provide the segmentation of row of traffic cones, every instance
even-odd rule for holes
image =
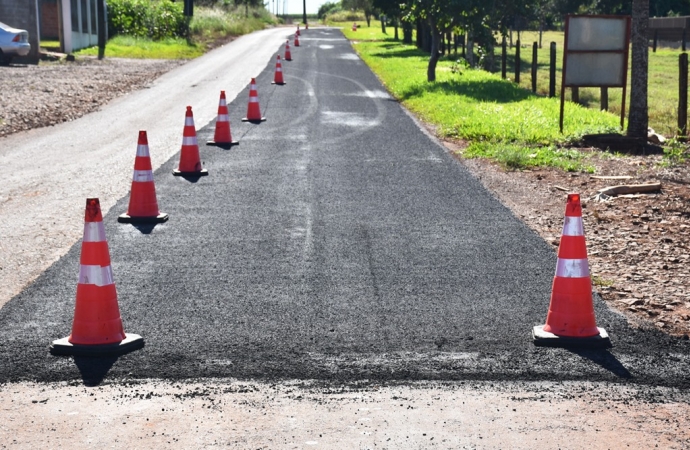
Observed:
[[[86,201],[85,220],[73,325],[70,336],[54,341],[50,347],[51,354],[86,355],[122,354],[143,347],[144,341],[140,335],[125,333],[122,324],[99,201],[95,197]],[[550,302],[545,325],[534,327],[532,332],[535,346],[570,346],[603,348],[611,346],[607,331],[597,327],[594,312],[589,268],[586,249],[579,194],[569,194],[567,198],[565,218]],[[128,223],[157,223],[167,221],[168,215],[160,212],[158,208],[146,132],[140,130],[137,148],[129,207],[126,214],[119,216],[118,221]],[[201,176],[209,174],[201,165],[192,108],[188,106],[185,117],[180,163],[174,174],[184,176]],[[214,137],[208,145],[236,145],[231,136],[225,92],[221,91]],[[250,98],[246,121],[266,120],[260,114],[255,79],[251,79]],[[275,83],[283,82],[279,55]]]
[[[135,334],[125,334],[121,320],[100,207],[98,199],[87,199],[79,278],[72,332],[69,337],[54,341],[50,348],[52,354],[86,355],[121,354],[143,347],[143,338]],[[533,338],[535,345],[572,347],[607,348],[611,346],[609,336],[605,330],[596,326],[593,304],[591,284],[581,213],[580,194],[568,194],[565,219],[558,255],[556,271],[553,282],[550,303],[545,325],[533,327]],[[148,150],[140,139],[138,153],[147,154]]]
[[[52,341],[50,352],[57,355],[93,356],[124,354],[144,346],[144,339],[136,334],[125,334],[122,323],[99,200],[95,197],[86,200],[85,222],[80,260],[81,264],[77,289],[72,332],[68,337]],[[149,224],[161,223],[168,220],[168,214],[160,212],[157,200],[150,157],[147,132],[139,131],[130,196],[127,212],[117,217],[120,223]],[[191,105],[186,107],[186,111],[179,165],[172,173],[177,176],[196,177],[208,175],[208,171],[202,167]],[[232,138],[225,90],[221,91],[213,139],[206,144],[226,148],[239,143]],[[260,111],[256,81],[251,78],[247,114],[243,121],[260,122],[265,120]],[[278,54],[273,84],[284,85],[281,60]],[[285,45],[285,59],[291,61],[292,57],[288,40]],[[299,25],[295,37],[295,46],[299,46]]]

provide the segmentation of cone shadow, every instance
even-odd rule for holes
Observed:
[[[110,370],[118,359],[118,356],[100,357],[95,357],[75,356],[74,359],[75,364],[80,373],[85,386],[94,387],[101,384]]]
[[[232,148],[232,146],[240,145],[238,141],[234,141],[229,143],[218,143],[209,141],[206,145],[209,146],[213,146],[226,150],[228,150]]]
[[[157,224],[133,224],[132,226],[142,233],[143,234],[147,235],[152,233],[156,225]]]
[[[607,350],[599,349],[601,350],[593,349],[567,349],[572,353],[589,360],[612,373],[619,378],[630,379],[634,377],[623,364],[611,353]]]
[[[201,178],[201,176],[193,175],[179,175],[179,177],[191,183],[197,183]]]

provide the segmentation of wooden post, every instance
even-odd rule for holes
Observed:
[[[532,52],[532,63],[531,72],[532,90],[535,94],[537,91],[537,79],[538,57],[538,43],[533,41]]]
[[[682,51],[685,52],[686,50],[686,29],[683,29],[682,40]]]
[[[502,79],[506,79],[507,54],[507,47],[506,36],[504,35],[502,39],[502,43],[501,44],[502,48],[501,67]]]
[[[515,64],[515,83],[519,84],[520,82],[520,41],[519,38],[516,42]]]
[[[574,103],[578,103],[579,105],[579,88],[577,87],[572,87],[571,90],[571,101]]]
[[[682,53],[679,58],[679,94],[678,117],[678,130],[681,140],[685,141],[687,137],[687,126],[688,80],[688,53]]]
[[[600,90],[600,109],[606,111],[608,111],[608,88],[606,87],[601,87]]]
[[[555,96],[556,82],[556,42],[550,42],[550,63],[549,72],[550,70],[549,79],[549,96],[550,98]]]
[[[654,32],[653,45],[653,51],[655,54],[657,47],[658,35],[658,31],[656,31]]]

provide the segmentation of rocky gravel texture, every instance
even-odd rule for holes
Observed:
[[[8,67],[0,67],[0,137],[25,130],[53,125],[75,119],[95,110],[117,97],[137,89],[143,88],[162,74],[184,62],[173,60],[105,59],[100,61],[95,58],[81,58],[74,62],[42,62],[38,65],[22,65],[14,64]]]
[[[567,173],[552,169],[509,171],[487,161],[462,160],[476,176],[528,225],[556,248],[559,242],[565,207],[566,192],[579,192],[583,197],[583,215],[594,287],[609,305],[625,313],[630,319],[643,325],[654,326],[676,335],[690,335],[690,299],[688,267],[690,260],[690,164],[684,163],[669,166],[660,155],[638,156],[619,156],[583,148],[591,155],[590,163],[596,167],[595,174]],[[37,66],[14,65],[0,68],[0,137],[24,130],[48,126],[75,119],[128,92],[145,87],[158,76],[184,62],[178,61],[83,58],[75,62],[42,63]],[[654,193],[614,197],[604,201],[595,200],[598,189],[617,184],[638,184],[660,182],[663,189]],[[449,149],[461,158],[463,142],[446,142]],[[630,176],[623,180],[602,180],[591,176]]]

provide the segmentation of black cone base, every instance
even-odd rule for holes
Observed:
[[[599,335],[591,337],[572,337],[560,336],[544,331],[543,326],[535,326],[532,333],[533,337],[533,341],[536,346],[563,347],[568,348],[611,348],[612,346],[607,332],[602,328],[598,328]]]
[[[205,169],[200,170],[202,171],[187,172],[183,172],[176,169],[172,172],[174,176],[190,177],[194,177],[207,176],[209,172]]]
[[[136,334],[126,334],[125,339],[119,343],[98,345],[89,345],[71,344],[67,337],[53,341],[50,347],[50,353],[54,355],[91,356],[98,356],[121,355],[144,347],[144,341],[142,337]]]
[[[161,223],[166,222],[169,218],[168,214],[164,213],[160,213],[156,216],[140,217],[132,217],[127,214],[123,214],[118,217],[118,222],[122,223],[141,224],[150,224]]]

